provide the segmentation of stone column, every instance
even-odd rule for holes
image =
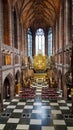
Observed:
[[[25,47],[24,45],[25,51],[24,50],[25,56],[28,56],[28,41],[27,37],[28,39],[27,34],[27,30],[24,30],[24,43]]]
[[[64,23],[63,25],[64,21],[63,9],[62,5],[60,9],[59,24],[59,49],[63,49],[62,46],[63,48],[63,43],[64,37],[63,39],[64,33]]]
[[[71,24],[72,30],[72,38],[71,36],[72,42],[72,47],[71,60],[71,66],[72,78],[72,90],[73,88],[73,0],[72,1],[71,5],[72,3],[71,7],[72,6],[71,10],[72,12],[71,16],[72,14],[72,20],[71,18],[72,22]],[[73,115],[73,92],[71,92],[72,98],[72,106],[71,111]]]
[[[24,39],[24,29],[23,25],[21,25],[21,29],[22,33],[21,37],[22,45],[21,53],[22,51],[21,56],[21,65],[25,56],[25,52]]]
[[[68,56],[67,53],[66,49],[67,47],[69,50],[69,47],[71,43],[71,19],[70,18],[71,16],[70,9],[71,11],[70,6],[70,2],[72,1],[66,0],[64,2],[64,32],[63,30],[64,34],[64,40],[63,44],[64,42],[63,46],[63,50],[65,50],[66,52],[63,52],[63,56],[64,54],[63,58],[63,62],[64,64],[63,65],[67,64],[67,59],[69,58],[69,54]],[[67,88],[66,84],[62,85],[65,87],[63,87],[64,89],[64,97],[67,98]],[[68,68],[64,68],[64,74],[65,74],[67,70],[68,72]]]
[[[24,41],[24,28],[22,24],[22,51],[24,56],[24,53],[25,47],[24,44],[25,44]]]
[[[10,45],[12,48],[12,9],[13,8],[9,7],[9,26],[10,38]]]
[[[0,0],[0,51],[1,49],[1,44],[5,43],[4,42],[3,37],[3,11],[2,0]],[[0,61],[1,63],[1,59]],[[0,56],[1,56],[1,55],[0,54]]]
[[[56,23],[56,53],[59,49],[59,20],[57,18]]]
[[[72,5],[72,10],[71,8],[72,12],[72,28],[71,26],[72,32],[72,42],[73,40],[73,0],[72,1],[71,5],[72,3],[71,7]]]
[[[14,67],[15,63],[15,59],[14,46],[14,41],[15,43],[14,38],[14,9],[12,9],[11,12],[11,27],[12,31],[11,29],[12,35],[11,33],[12,37],[12,46],[13,50],[12,53],[13,51],[12,56],[12,60],[13,60],[12,64]]]
[[[21,34],[22,43],[22,47],[21,51],[22,49],[21,58],[21,84],[22,88],[24,85],[23,81],[24,71],[24,64],[25,66],[24,61],[25,56],[24,53],[24,49],[25,51],[24,44],[24,27],[21,23],[21,28],[22,36]]]
[[[12,61],[13,71],[13,88],[11,89],[12,95],[11,93],[11,98],[13,98],[15,93],[15,88],[16,90],[15,86],[16,88],[15,83],[15,57],[14,44],[15,40],[14,42],[14,10],[11,6],[11,14],[10,12],[11,17],[10,15],[11,18],[10,23],[11,21],[10,25],[11,23],[10,28],[11,35],[10,33],[11,37],[11,43],[12,41],[11,45],[12,49],[11,60],[12,60],[11,63]]]
[[[20,29],[19,25],[20,27],[19,18],[17,18],[17,39],[18,49],[20,52],[20,31],[19,33]]]
[[[28,60],[28,39],[27,30],[25,28],[24,33],[24,53],[25,65],[25,69],[26,67],[25,72],[25,76],[27,72],[29,67]]]
[[[60,44],[59,48],[62,48],[62,86],[61,87],[64,91],[64,9],[65,8],[61,7],[60,12],[60,34],[61,38],[60,36],[59,39]],[[66,86],[65,85],[65,87],[66,87]]]
[[[66,99],[67,94],[67,90],[66,86],[64,82],[64,59],[65,61],[64,52],[64,6],[62,5],[60,9],[59,23],[59,51],[61,49],[62,63],[62,75],[61,88],[63,91],[63,95]]]
[[[70,41],[70,5],[69,0],[65,0],[64,5],[64,46],[68,45]]]
[[[59,20],[57,18],[56,23],[56,42],[55,40],[56,44],[55,42],[56,46],[56,50],[57,58],[57,62],[59,65],[59,57],[58,53],[59,47]]]
[[[2,0],[0,0],[0,114],[3,108],[3,94],[2,81],[2,57],[1,50],[1,46],[3,43],[3,11],[2,4]]]
[[[45,33],[45,55],[49,56],[48,55],[48,30],[46,30]]]

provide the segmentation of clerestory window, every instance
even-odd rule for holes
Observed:
[[[38,30],[37,28],[35,39],[35,50],[36,48],[35,52],[37,56],[40,52],[42,55],[45,55],[45,38],[43,29],[39,28]]]

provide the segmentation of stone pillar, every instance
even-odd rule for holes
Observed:
[[[25,47],[24,44],[25,44],[24,41],[24,29],[22,25],[22,51],[24,56],[24,53]]]
[[[14,42],[15,42],[14,39],[14,9],[15,8],[11,7],[10,20],[10,32],[11,36],[12,48],[14,48],[15,47]]]
[[[11,7],[10,20],[11,18],[10,23],[10,36],[11,38],[10,37],[11,41],[11,46],[14,50],[14,9],[12,8]],[[15,63],[15,58],[14,51],[13,49],[12,52],[12,64],[14,67]]]
[[[21,38],[22,44],[22,46],[21,53],[22,51],[21,56],[21,60],[20,58],[21,61],[21,65],[25,56],[25,52],[24,39],[24,29],[23,25],[21,25],[21,29],[22,33]]]
[[[21,25],[22,37],[21,35],[22,43],[22,47],[21,51],[22,49],[21,58],[21,87],[25,86],[24,85],[23,81],[24,71],[24,65],[25,65],[23,60],[25,57],[24,53],[25,54],[24,50],[25,52],[24,41],[24,29],[23,25]]]
[[[11,35],[10,33],[11,39],[12,44],[11,42],[12,51],[12,55],[11,53],[12,56],[11,57],[13,69],[13,89],[11,89],[11,98],[13,98],[15,93],[15,58],[14,45],[14,10],[11,6],[11,15],[10,13],[11,17],[10,15],[11,18],[10,23],[11,21],[10,26],[10,28],[11,32],[10,30]]]
[[[63,45],[64,37],[63,39],[64,35],[64,17],[63,12],[64,14],[63,9],[63,7],[61,6],[60,10],[59,23],[59,49],[63,49]]]
[[[69,0],[65,0],[64,5],[64,46],[68,45],[70,41],[70,7]]]
[[[3,43],[3,11],[2,4],[2,0],[0,0],[0,114],[3,108],[3,94],[2,81],[2,57],[1,50],[1,46]]]
[[[17,39],[18,49],[20,52],[20,31],[19,33],[20,29],[19,25],[20,27],[19,18],[17,18]]]
[[[55,42],[56,46],[56,55],[58,53],[59,47],[59,20],[57,18],[56,23],[56,44]],[[57,62],[59,65],[59,55],[57,55]]]
[[[1,44],[5,43],[4,42],[3,37],[3,11],[2,0],[0,0],[0,51],[1,49]],[[1,59],[0,61],[1,63]],[[0,56],[1,56],[1,55],[0,54]]]
[[[28,42],[27,37],[28,39],[27,34],[27,30],[24,30],[24,42],[25,48],[24,46],[25,50],[24,52],[26,57],[27,55],[28,57]]]
[[[12,11],[11,7],[9,11],[10,21],[10,45],[12,48]]]
[[[49,56],[48,55],[48,30],[46,30],[45,33],[45,55]]]
[[[72,42],[72,51],[71,58],[71,62],[72,74],[72,84],[73,82],[73,0],[72,1],[71,5],[72,3],[71,7],[72,5],[71,12],[72,10],[71,16],[72,14],[72,19],[70,20],[72,20],[71,24],[72,30],[72,38],[71,36]]]
[[[72,1],[66,0],[64,2],[64,32],[63,30],[64,34],[64,38],[63,47],[63,51],[65,50],[66,51],[66,48],[68,48],[68,50],[71,43],[71,17],[70,19],[71,15],[70,2]],[[64,65],[69,64],[67,63],[67,59],[69,59],[70,58],[68,54],[67,56],[67,52],[65,52],[63,52],[63,69],[62,71],[65,71],[63,73],[65,74],[67,70],[68,72],[68,68],[64,68]],[[64,88],[63,86],[64,96],[66,99],[67,97],[67,88],[66,84],[63,84]],[[63,14],[63,13],[62,12],[62,14]],[[64,79],[64,78],[63,77],[63,79]],[[62,79],[62,81],[63,81],[63,80]]]
[[[59,48],[62,48],[62,86],[61,87],[64,91],[64,9],[65,8],[61,7],[60,12],[60,36],[62,37],[59,37],[59,43],[60,41],[59,46],[60,44]],[[65,87],[66,87],[66,86],[65,85]]]
[[[36,52],[35,51],[35,32],[33,30],[32,35],[32,56],[34,56]]]
[[[18,50],[19,54],[18,55],[18,64],[20,64],[20,59],[21,61],[20,56],[20,30],[21,32],[20,27],[20,22],[18,17],[17,22],[17,38]]]
[[[72,78],[72,90],[73,88],[73,0],[72,1],[71,5],[72,3],[71,7],[72,6],[71,10],[72,12],[72,21],[71,25],[72,29],[72,38],[71,36],[72,40],[72,48],[71,61],[71,66]],[[72,110],[71,111],[73,115],[73,93],[71,94],[72,96]]]
[[[61,49],[62,63],[62,75],[61,88],[63,91],[63,95],[66,99],[67,92],[67,89],[65,84],[64,81],[64,59],[65,61],[64,54],[64,6],[61,6],[60,10],[59,23],[59,51]]]
[[[24,30],[24,53],[25,65],[26,68],[24,74],[25,72],[25,76],[27,72],[29,67],[28,60],[28,39],[27,30]]]
[[[72,9],[71,13],[72,11],[72,27],[71,25],[72,33],[72,42],[73,40],[73,0],[72,1],[71,5],[72,3],[71,7],[72,5],[71,11]]]
[[[56,23],[56,53],[58,51],[59,47],[59,20],[57,18]]]
[[[12,48],[12,8],[13,7],[9,6],[9,26],[10,38],[10,45]]]

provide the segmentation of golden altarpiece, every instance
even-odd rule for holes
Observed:
[[[39,54],[34,56],[33,65],[35,73],[34,74],[34,79],[38,80],[39,82],[45,80],[46,76],[47,62],[47,56],[43,56],[42,54]]]
[[[42,54],[39,54],[34,56],[33,67],[35,72],[34,75],[34,79],[39,82],[46,81],[48,78],[48,81],[50,81],[51,86],[54,86],[55,82],[55,78],[54,67],[55,66],[54,63],[54,57],[53,56],[49,57],[45,55],[44,57]]]
[[[40,83],[47,80],[47,79],[51,79],[50,80],[52,84],[52,80],[53,72],[52,68],[53,64],[52,66],[53,63],[50,57],[49,57],[45,55],[42,55],[41,53],[39,54],[34,56],[33,59],[32,63],[32,67],[30,67],[31,63],[29,62],[28,61],[29,61],[27,56],[27,59],[27,63],[25,59],[26,59],[25,57],[24,59],[23,57],[22,71],[22,84],[26,84],[25,83],[26,79],[28,81],[30,79],[32,83],[33,80],[39,83]],[[21,85],[23,86],[25,85]]]

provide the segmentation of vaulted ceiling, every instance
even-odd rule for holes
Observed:
[[[42,28],[44,29],[54,25],[55,21],[57,18],[58,17],[61,4],[62,0],[10,0],[11,3],[13,7],[16,6],[18,10],[18,12],[20,19],[21,23],[23,23],[26,28],[31,27],[33,29]]]

